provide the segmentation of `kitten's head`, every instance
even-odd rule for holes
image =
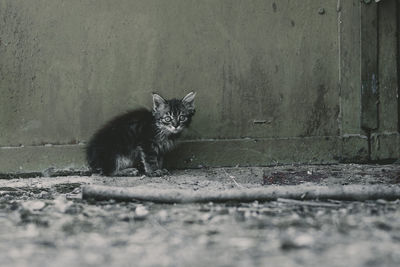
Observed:
[[[166,100],[157,94],[153,93],[153,115],[155,119],[157,128],[165,134],[170,135],[175,135],[181,133],[183,129],[189,126],[191,119],[195,112],[194,100],[196,93],[191,92],[184,97],[184,98],[180,100],[176,99]]]

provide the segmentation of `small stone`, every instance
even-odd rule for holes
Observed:
[[[296,246],[305,247],[311,246],[314,242],[314,238],[311,235],[307,234],[303,234],[298,236],[294,239],[294,242],[298,245]]]
[[[323,8],[319,8],[318,11],[319,14],[321,15],[325,14],[325,9]]]
[[[301,249],[309,247],[314,244],[314,239],[311,235],[305,234],[303,234],[298,236],[293,239],[284,239],[281,243],[281,249],[284,250]]]
[[[201,215],[201,221],[205,222],[203,221],[209,221],[212,217],[213,216],[209,213],[204,213],[206,214]]]
[[[145,219],[149,213],[148,209],[144,206],[137,206],[135,210],[135,219]]]
[[[35,211],[42,210],[45,206],[46,204],[42,201],[36,200],[32,200],[34,201],[29,201],[22,203],[23,208],[24,208],[31,211]]]
[[[45,191],[41,191],[38,196],[38,197],[43,199],[44,198],[48,198],[50,194],[48,193],[50,192]]]
[[[383,205],[387,204],[387,201],[383,199],[379,199],[375,202],[378,204],[382,204]]]

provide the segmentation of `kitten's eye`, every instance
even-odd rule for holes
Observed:
[[[183,122],[184,121],[188,118],[187,117],[182,115],[179,116],[179,121]]]
[[[164,122],[168,122],[167,123],[172,121],[172,118],[169,116],[167,116],[163,118]]]

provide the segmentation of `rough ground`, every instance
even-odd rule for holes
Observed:
[[[265,168],[235,168],[174,171],[171,175],[160,178],[128,177],[71,176],[5,179],[0,180],[0,266],[208,266],[400,266],[400,201],[386,201],[382,200],[361,202],[329,201],[293,201],[285,199],[270,202],[189,204],[169,205],[149,203],[108,201],[104,202],[85,201],[81,199],[81,184],[97,184],[119,186],[130,186],[147,185],[156,188],[181,188],[193,190],[214,190],[234,188],[248,188],[274,185],[319,184],[325,185],[342,184],[392,184],[396,186],[400,183],[400,165],[348,165],[302,166],[280,166]]]

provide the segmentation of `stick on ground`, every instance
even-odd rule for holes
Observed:
[[[125,187],[114,187],[95,185],[83,186],[82,198],[86,199],[103,200],[112,199],[126,201],[132,200],[141,201],[147,201],[161,203],[183,203],[206,202],[224,202],[231,201],[244,202],[277,200],[278,198],[302,200],[325,200],[329,199],[338,200],[354,200],[358,201],[382,199],[393,200],[400,198],[400,186],[392,185],[356,185],[334,186],[301,185],[291,186],[273,186],[258,188],[219,190],[201,190],[195,191],[188,189],[157,189],[144,186],[123,188]]]

